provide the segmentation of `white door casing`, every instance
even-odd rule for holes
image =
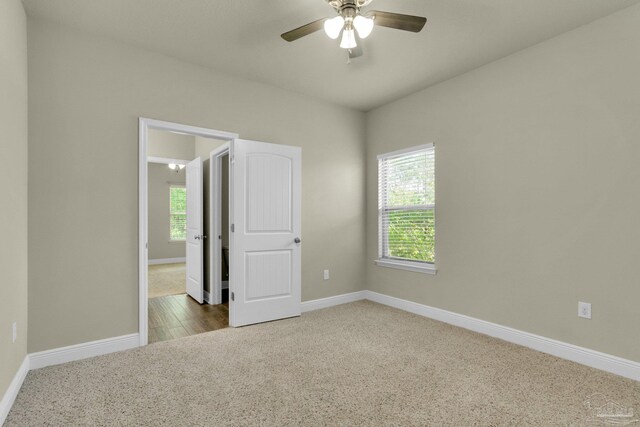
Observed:
[[[301,148],[236,139],[231,146],[231,202],[232,210],[230,222],[231,231],[230,290],[230,326],[240,326],[301,315]]]
[[[211,274],[209,275],[210,283],[210,304],[222,304],[222,276],[221,272],[222,266],[222,173],[222,163],[224,156],[229,157],[230,145],[228,142],[210,152],[210,174],[209,178],[210,182],[209,208],[210,214],[210,234],[209,238]],[[230,183],[229,178],[226,183]]]
[[[187,164],[186,169],[187,225],[186,248],[186,293],[201,304],[203,303],[203,250],[204,246],[203,225],[203,176],[202,159],[199,157]]]

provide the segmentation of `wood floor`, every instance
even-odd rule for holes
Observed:
[[[225,303],[219,305],[199,304],[186,294],[174,295],[152,298],[148,299],[148,340],[149,344],[220,329],[228,327],[228,301],[225,297],[225,290],[222,297]]]

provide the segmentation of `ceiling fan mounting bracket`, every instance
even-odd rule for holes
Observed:
[[[348,9],[352,9],[359,12],[359,9],[368,5],[373,1],[371,0],[327,0],[330,6],[332,6],[338,13],[342,14],[342,11]]]

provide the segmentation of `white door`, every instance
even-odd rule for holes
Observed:
[[[230,247],[230,326],[239,326],[298,316],[301,312],[301,148],[236,139],[232,144],[231,199],[232,212],[230,222],[232,226]]]
[[[187,164],[186,169],[187,226],[186,249],[186,293],[202,304],[203,302],[203,249],[205,236],[203,236],[203,182],[202,161],[199,157]]]

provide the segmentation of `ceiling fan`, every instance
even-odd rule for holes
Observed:
[[[357,45],[356,34],[361,39],[368,37],[375,25],[407,31],[420,32],[428,19],[423,17],[380,11],[370,11],[364,12],[360,9],[370,4],[372,0],[326,0],[335,10],[339,15],[332,18],[325,18],[317,20],[282,34],[281,37],[286,41],[291,42],[324,28],[326,35],[332,39],[337,39],[342,32],[340,47],[349,50],[349,57],[353,58],[362,55],[362,49]]]

